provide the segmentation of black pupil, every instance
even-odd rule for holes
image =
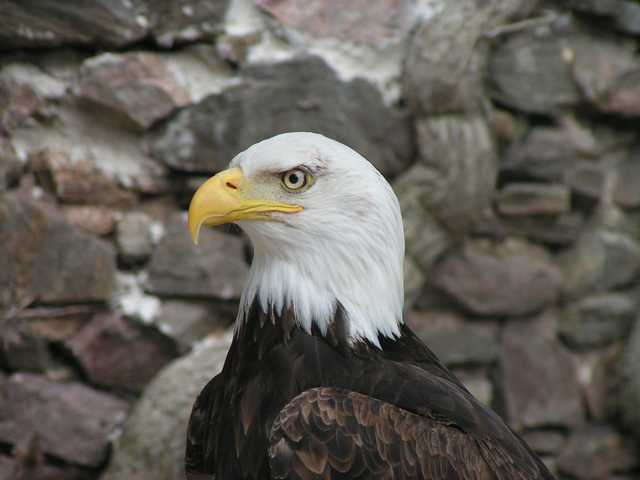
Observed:
[[[289,177],[290,182],[293,184],[297,184],[299,180],[299,178],[298,174],[294,173],[291,173]]]

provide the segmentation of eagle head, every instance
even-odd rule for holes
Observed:
[[[314,323],[323,335],[341,308],[350,342],[367,341],[379,347],[379,336],[397,337],[402,320],[404,239],[401,214],[397,198],[389,184],[370,162],[349,147],[321,135],[307,132],[297,132],[278,135],[253,145],[235,157],[227,169],[210,178],[195,192],[189,208],[188,223],[192,239],[197,243],[200,227],[232,223],[239,225],[250,238],[254,252],[249,278],[241,299],[238,321],[245,321],[250,306],[255,302],[266,312],[292,309],[296,321],[303,330],[310,332]]]

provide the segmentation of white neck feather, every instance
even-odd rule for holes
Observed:
[[[366,340],[379,347],[379,336],[394,337],[399,335],[404,298],[403,277],[404,240],[402,222],[396,196],[385,181],[387,206],[383,209],[364,210],[345,204],[333,212],[327,209],[299,213],[295,223],[284,229],[281,223],[253,222],[242,226],[251,239],[254,247],[254,257],[248,281],[241,299],[239,320],[243,321],[255,299],[266,313],[272,307],[277,314],[289,307],[293,309],[296,320],[304,331],[310,332],[314,323],[323,335],[334,319],[338,304],[342,307],[347,321],[349,341],[354,342]],[[304,222],[304,229],[296,229],[296,223]]]

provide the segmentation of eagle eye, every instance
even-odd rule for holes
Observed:
[[[281,178],[282,184],[287,191],[298,191],[310,185],[312,178],[311,174],[305,170],[300,168],[296,168],[283,173]]]

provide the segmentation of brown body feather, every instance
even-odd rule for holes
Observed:
[[[423,343],[404,325],[398,339],[381,338],[381,350],[365,342],[350,347],[345,336],[344,320],[339,309],[332,326],[325,336],[316,331],[310,334],[298,329],[289,311],[280,317],[264,314],[255,306],[236,334],[222,372],[205,387],[194,405],[187,436],[186,467],[188,479],[353,479],[382,478],[405,479],[552,479],[551,474],[522,441],[490,410],[479,404]]]

